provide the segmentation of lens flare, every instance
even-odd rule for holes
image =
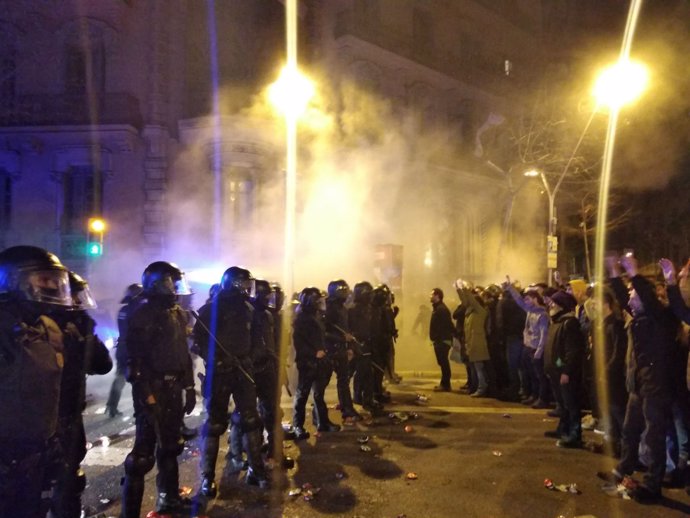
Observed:
[[[294,66],[286,65],[282,70],[277,80],[268,87],[268,96],[271,103],[279,112],[292,119],[298,118],[306,109],[315,92],[313,82],[303,74]]]
[[[624,105],[632,102],[642,95],[649,81],[649,74],[647,69],[642,63],[626,60],[622,60],[608,67],[602,71],[594,85],[593,94],[600,105],[618,109]]]

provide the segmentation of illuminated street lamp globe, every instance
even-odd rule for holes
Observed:
[[[619,109],[624,105],[632,102],[638,98],[644,92],[649,80],[649,76],[647,68],[642,63],[626,60],[622,60],[604,69],[597,79],[593,89],[593,94],[599,105],[607,106],[614,109]]]
[[[271,103],[276,109],[286,117],[292,120],[297,119],[306,109],[310,100],[314,96],[315,90],[312,81],[303,74],[294,66],[286,65],[282,70],[277,80],[268,87],[268,96]]]

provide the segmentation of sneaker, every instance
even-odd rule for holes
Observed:
[[[535,398],[531,396],[529,397],[521,400],[521,404],[528,406],[530,406],[536,402],[536,398]]]
[[[611,471],[605,471],[607,472],[601,471],[597,472],[597,477],[609,483],[618,484],[622,483],[624,477],[615,469]]]
[[[200,487],[199,492],[202,496],[210,498],[215,498],[217,494],[217,486],[214,480],[208,477],[203,477]]]
[[[568,439],[562,438],[564,439],[560,439],[556,442],[556,446],[562,448],[582,448],[583,443],[582,443],[581,439]]]
[[[469,395],[471,396],[469,397],[476,398],[480,398],[487,397],[487,392],[485,391],[480,391],[478,390]]]
[[[452,388],[444,386],[440,385],[438,385],[433,388],[434,393],[435,392],[450,392]]]
[[[227,459],[226,470],[228,474],[237,473],[244,470],[248,469],[248,462],[241,458],[232,456]]]
[[[545,401],[541,399],[537,399],[531,406],[531,408],[536,409],[545,409],[550,408],[549,404],[545,402]]]
[[[302,427],[296,426],[298,427],[294,427],[294,441],[299,441],[308,439],[310,437],[310,433],[307,431]]]
[[[268,489],[270,485],[268,479],[264,474],[260,474],[255,471],[250,467],[247,471],[245,481],[247,485],[257,486],[262,489]]]

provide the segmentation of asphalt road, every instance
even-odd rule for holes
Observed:
[[[219,496],[209,505],[208,517],[305,518],[331,516],[362,517],[463,517],[492,518],[523,517],[672,518],[690,515],[690,499],[682,489],[665,489],[662,503],[650,506],[605,495],[595,472],[613,467],[613,459],[585,450],[565,450],[555,447],[554,440],[543,438],[543,432],[557,425],[541,411],[490,399],[474,399],[456,392],[437,394],[431,390],[436,380],[425,378],[407,378],[400,385],[389,387],[394,399],[384,415],[336,433],[321,434],[297,445],[286,441],[286,453],[296,458],[296,468],[286,473],[275,470],[273,489],[266,491],[244,485],[241,475],[222,476],[224,448],[219,456],[218,477],[221,482]],[[121,407],[126,414],[113,420],[103,414],[103,403],[111,377],[89,379],[90,403],[85,416],[88,440],[93,444],[84,463],[89,482],[84,499],[87,515],[101,513],[106,517],[119,515],[119,482],[123,473],[122,462],[132,445],[134,431],[128,387]],[[181,485],[195,492],[198,487],[198,439],[189,443],[180,457]],[[143,516],[154,507],[155,468],[147,477]],[[543,486],[547,477],[557,484],[575,483],[582,494],[551,491]],[[306,500],[303,493],[292,497],[289,493],[310,483],[314,499]],[[198,404],[196,413],[188,418],[188,425],[197,426],[203,419]],[[336,401],[335,390],[330,386],[326,397],[331,407]],[[585,440],[600,441],[601,437],[587,431]],[[362,451],[360,440],[367,436],[369,451]],[[338,411],[331,409],[331,420],[340,422]],[[429,401],[420,403],[416,394],[428,395]],[[287,410],[291,401],[285,396],[282,403]]]

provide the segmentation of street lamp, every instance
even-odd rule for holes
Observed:
[[[303,114],[314,94],[315,89],[313,83],[297,69],[296,56],[282,70],[279,77],[268,89],[268,96],[271,103],[285,118],[286,132],[286,167],[285,200],[285,227],[283,276],[286,293],[292,294],[294,286],[295,215],[296,209],[297,144],[297,125],[299,117]]]

